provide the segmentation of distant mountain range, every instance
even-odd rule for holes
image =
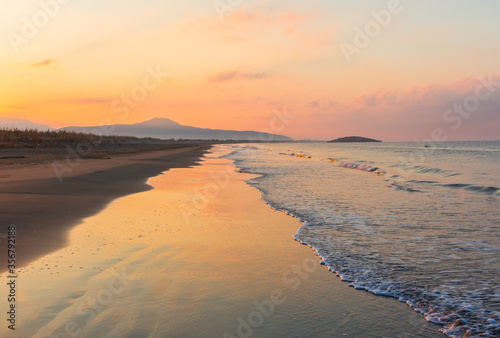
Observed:
[[[292,139],[286,136],[260,132],[252,131],[242,131],[215,129],[209,129],[186,126],[180,124],[167,118],[155,118],[144,122],[133,124],[118,124],[110,126],[113,135],[122,135],[140,137],[148,137],[164,139],[216,139],[223,140],[278,141],[291,141]],[[61,130],[80,132],[91,132],[99,127],[70,127],[62,128]]]
[[[0,117],[0,128],[17,129],[23,130],[28,129],[34,129],[44,131],[50,130],[54,130],[54,128],[50,127],[51,126],[36,123],[23,119],[8,117]]]
[[[180,124],[167,118],[155,118],[144,122],[133,124],[116,124],[102,128],[103,131],[110,130],[110,134],[124,136],[147,137],[163,139],[208,139],[231,140],[268,141],[292,141],[292,138],[285,136],[262,132],[250,131],[242,131],[215,129],[209,129],[186,126]],[[23,129],[30,128],[42,130],[53,129],[51,127],[33,123],[29,121],[18,119],[0,118],[0,127],[15,128]],[[102,130],[97,126],[82,127],[74,126],[58,129],[61,130],[88,133],[95,133],[96,130]],[[25,122],[12,123],[11,120],[21,121]]]

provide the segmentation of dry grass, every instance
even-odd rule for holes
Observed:
[[[154,139],[140,139],[136,137],[124,136],[100,136],[95,134],[71,132],[69,131],[41,131],[33,129],[20,130],[18,129],[0,129],[0,147],[26,147],[30,148],[39,147],[56,147],[63,144],[74,143],[89,142],[93,144],[105,145],[118,144],[126,142],[153,140]]]

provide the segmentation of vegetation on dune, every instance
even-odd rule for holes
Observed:
[[[119,136],[115,135],[111,136],[102,136],[94,134],[73,132],[69,131],[41,131],[34,129],[18,130],[20,129],[4,129],[0,129],[0,147],[14,147],[18,146],[31,147],[43,146],[47,147],[56,146],[67,143],[72,143],[89,142],[95,145],[100,144],[117,144],[127,142],[155,140],[156,139],[141,139],[136,137],[124,136]]]
[[[142,138],[130,136],[123,136],[117,135],[103,136],[89,133],[68,131],[42,131],[35,129],[24,129],[26,130],[0,128],[0,148],[50,148],[63,147],[69,144],[76,144],[89,143],[93,146],[111,146],[129,144],[153,144],[162,145],[160,144],[186,143],[190,144],[197,143],[203,144],[236,143],[256,143],[269,142],[273,143],[278,141],[236,140],[204,139],[186,139],[180,138],[160,139],[148,137]]]

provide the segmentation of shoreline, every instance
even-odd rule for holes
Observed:
[[[302,240],[299,234],[301,229],[307,226],[307,222],[300,217],[284,209],[281,209],[265,199],[264,196],[265,192],[261,190],[256,186],[247,182],[248,186],[258,191],[260,195],[260,200],[271,209],[284,214],[288,217],[291,217],[297,220],[300,224],[292,238],[294,241],[302,246],[309,248],[318,259],[323,268],[326,268],[329,272],[333,274],[336,281],[340,281],[347,288],[361,292],[365,292],[378,298],[385,298],[393,300],[401,304],[416,313],[432,326],[433,326],[440,331],[436,332],[448,337],[441,329],[443,329],[444,325],[427,321],[427,313],[425,313],[419,308],[413,304],[403,301],[397,295],[379,293],[367,288],[360,288],[353,286],[351,280],[345,280],[344,276],[332,267],[325,263],[325,257],[321,255],[318,249]],[[253,173],[243,168],[241,168],[234,164],[239,173],[243,173],[252,175],[256,177],[264,177],[269,174],[263,173]]]
[[[39,258],[68,245],[68,232],[85,218],[99,213],[113,200],[128,195],[153,189],[145,181],[170,169],[197,165],[200,158],[211,146],[207,145],[188,146],[169,148],[161,150],[144,148],[141,152],[134,148],[133,153],[108,154],[112,157],[100,159],[83,159],[71,168],[71,172],[66,172],[64,176],[58,179],[52,166],[53,162],[37,163],[6,165],[0,167],[0,216],[3,222],[0,232],[0,251],[7,252],[7,226],[16,225],[18,238],[16,248],[19,253],[15,259],[18,269]],[[7,260],[0,260],[0,275],[7,270]],[[42,160],[48,161],[45,156]]]
[[[203,159],[200,166],[173,169],[148,181],[155,189],[117,199],[101,212],[71,230],[69,246],[36,260],[19,272],[20,288],[24,295],[19,304],[21,321],[14,335],[66,337],[75,333],[80,337],[109,336],[208,336],[213,337],[340,336],[442,337],[436,325],[429,324],[418,314],[396,300],[377,296],[350,288],[329,272],[309,248],[298,243],[292,238],[302,224],[299,220],[273,209],[260,199],[260,192],[245,182],[256,175],[238,172],[232,161],[218,157],[217,150],[212,149]]]
[[[330,272],[335,275],[335,279],[339,280],[347,287],[361,292],[365,292],[374,296],[392,299],[400,303],[405,305],[410,309],[420,314],[424,319],[429,315],[413,304],[406,301],[402,301],[397,295],[381,293],[378,293],[372,289],[355,287],[352,280],[345,280],[344,276],[334,269],[334,267],[328,265],[325,261],[326,257],[322,256],[317,248],[300,239],[299,233],[302,228],[307,226],[305,220],[298,216],[286,210],[273,206],[274,205],[264,199],[264,192],[255,186],[249,184],[250,187],[257,190],[260,194],[260,200],[270,208],[287,216],[297,219],[301,224],[292,238],[297,243],[310,249],[314,255],[318,257],[321,265],[325,267]],[[259,177],[268,175],[264,173],[252,173],[236,166],[239,173],[245,173]],[[434,323],[425,320],[430,323],[441,329],[444,328],[444,324]],[[448,336],[440,330],[443,335]]]

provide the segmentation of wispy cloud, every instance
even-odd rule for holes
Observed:
[[[81,99],[77,100],[78,102],[83,103],[104,103],[111,102],[111,99],[109,98],[83,98],[85,99]]]
[[[30,65],[31,68],[44,69],[56,69],[60,66],[60,62],[56,60],[52,59],[47,59],[40,62],[36,63]]]
[[[208,77],[208,81],[212,83],[219,82],[229,81],[234,80],[253,80],[264,79],[272,77],[272,75],[266,72],[244,72],[236,70],[232,70],[230,71],[220,72],[212,75]]]
[[[235,11],[230,14],[228,14],[227,19],[230,23],[271,23],[280,24],[285,23],[289,24],[294,23],[298,23],[306,21],[315,18],[317,14],[304,14],[292,12],[293,11],[279,12],[269,11],[269,9],[257,7],[255,10],[243,10]]]
[[[300,13],[297,9],[293,10],[281,11],[274,7],[258,5],[251,8],[239,9],[226,13],[222,22],[217,16],[205,17],[200,17],[188,23],[190,29],[206,32],[210,31],[216,34],[220,40],[227,42],[232,42],[253,41],[254,37],[264,38],[262,37],[273,38],[277,37],[298,41],[296,42],[318,45],[332,44],[333,34],[333,24],[327,27],[315,28],[307,27],[307,25],[317,19],[321,12],[316,7],[309,3],[307,13]]]
[[[350,102],[341,104],[326,100],[314,100],[305,106],[310,111],[309,118],[314,120],[313,125],[320,130],[321,125],[326,125],[340,133],[344,132],[375,136],[389,133],[397,139],[408,140],[415,138],[423,139],[429,138],[433,128],[443,128],[452,139],[473,139],[481,135],[481,129],[490,131],[500,127],[500,86],[488,98],[480,102],[478,109],[462,118],[458,129],[452,126],[458,126],[459,109],[463,108],[464,100],[475,95],[475,91],[480,83],[476,77],[463,79],[446,85],[434,85],[413,87],[405,91],[382,91],[362,95]],[[500,83],[500,78],[496,77],[493,82]],[[487,90],[483,89],[482,94],[488,94]]]
[[[339,103],[331,100],[324,100],[316,99],[306,105],[306,108],[311,108],[319,110],[324,111],[334,108],[337,108],[339,105]]]

